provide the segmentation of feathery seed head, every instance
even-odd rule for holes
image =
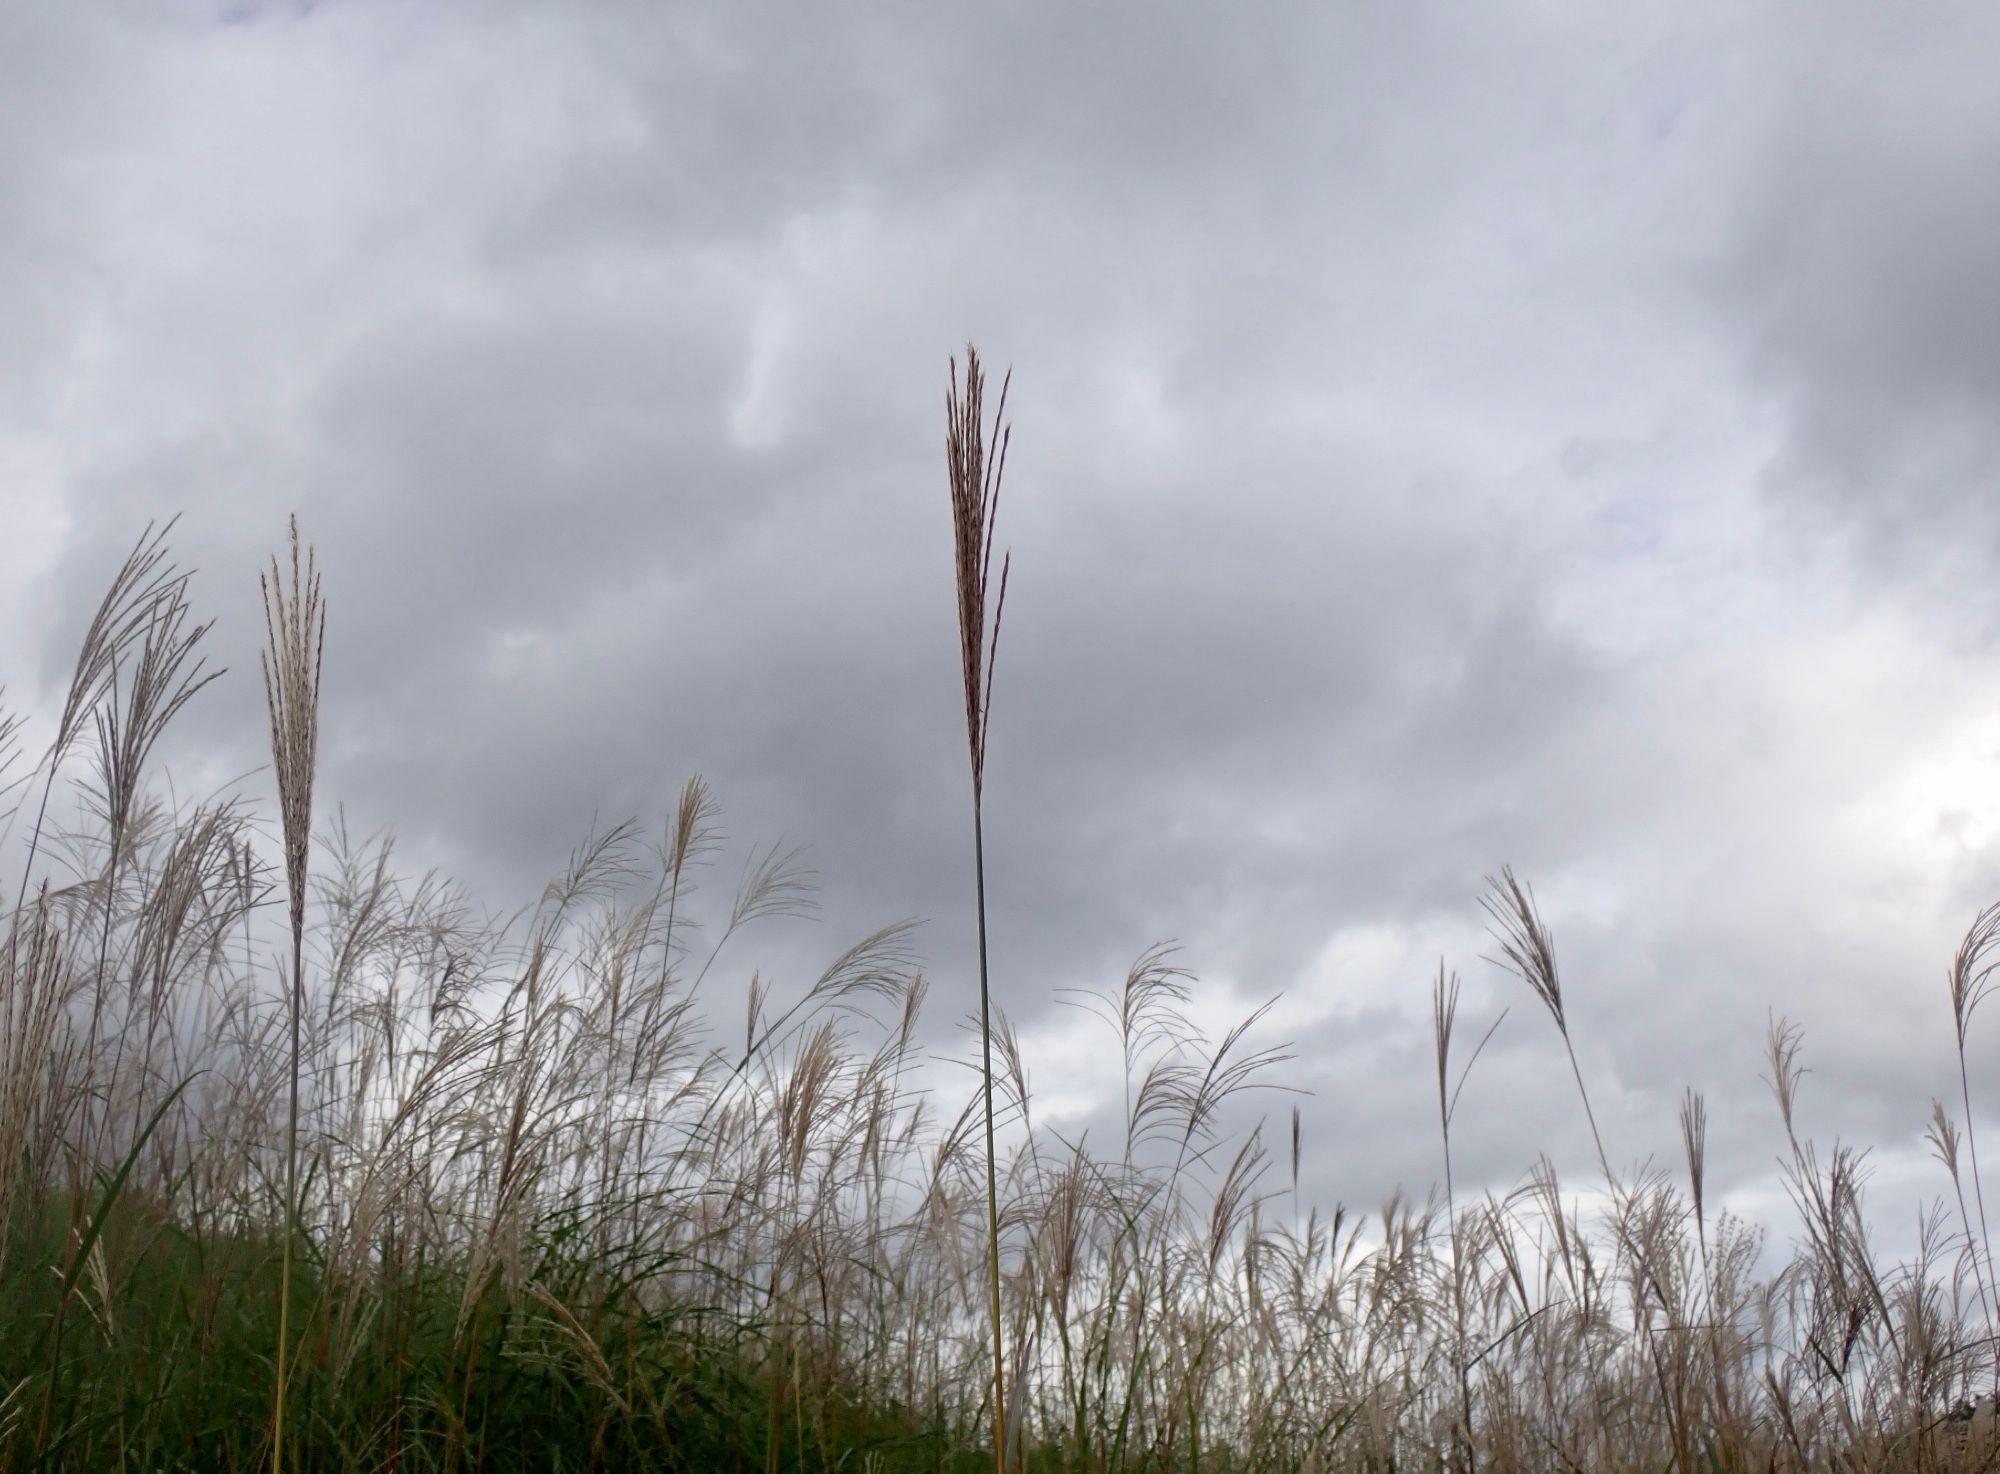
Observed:
[[[1978,1004],[1991,989],[1994,973],[2000,962],[1992,958],[1996,945],[2000,945],[2000,901],[1980,911],[1965,935],[1955,955],[1949,975],[1950,994],[1959,1047],[1963,1050],[1971,1017]]]
[[[1487,958],[1524,979],[1549,1010],[1561,1033],[1568,1034],[1551,933],[1538,915],[1531,889],[1518,880],[1510,866],[1503,866],[1498,879],[1487,877],[1492,893],[1482,899],[1482,906],[1494,920],[1494,937],[1500,944],[1504,958]]]
[[[316,765],[317,717],[324,630],[324,608],[314,553],[306,549],[303,561],[296,515],[290,521],[291,565],[289,587],[282,581],[277,558],[260,580],[265,606],[268,646],[262,662],[285,847],[292,924],[295,934],[302,929],[310,842],[312,787]]]
[[[983,427],[984,373],[974,346],[967,344],[965,388],[961,397],[956,359],[951,361],[951,386],[947,396],[947,461],[954,528],[955,570],[969,749],[976,800],[982,791],[986,731],[998,637],[1010,559],[1004,554],[999,585],[989,616],[987,600],[998,500],[1011,428],[1002,423],[1011,373],[1005,376],[992,427],[993,451]]]

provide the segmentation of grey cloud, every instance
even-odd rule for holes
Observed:
[[[738,838],[806,840],[823,875],[824,922],[757,942],[782,978],[884,921],[922,915],[941,1043],[969,1002],[968,803],[941,454],[945,358],[969,335],[1017,377],[1001,539],[1016,555],[1000,658],[988,820],[997,972],[1023,1025],[1057,1031],[1056,989],[1114,983],[1143,946],[1178,936],[1207,1008],[1300,996],[1297,1080],[1314,1086],[1315,1193],[1358,1201],[1434,1174],[1421,991],[1441,952],[1509,1022],[1467,1091],[1466,1180],[1508,1181],[1542,1148],[1587,1161],[1551,1031],[1479,959],[1479,878],[1506,861],[1544,882],[1578,992],[1579,1048],[1619,1158],[1668,1152],[1681,1082],[1759,1122],[1756,1046],[1766,1003],[1806,1013],[1839,1129],[1894,1134],[1937,1064],[1921,1025],[1887,1036],[1853,1013],[1940,964],[1910,934],[1961,903],[1919,897],[1873,951],[1758,923],[1857,873],[1846,849],[1786,874],[1787,848],[1830,847],[1827,796],[1923,733],[1856,722],[1867,692],[1815,707],[1728,663],[1735,644],[1782,661],[1792,647],[1712,607],[1840,599],[1782,550],[1715,556],[1735,508],[1691,446],[1753,446],[1757,425],[1710,378],[1746,343],[1794,404],[1799,482],[1868,508],[1836,428],[1879,424],[1887,446],[1960,424],[1989,377],[1958,245],[1986,228],[1950,191],[1986,145],[1941,153],[1894,221],[1872,208],[1869,180],[1904,179],[1903,144],[1830,167],[1801,79],[1730,139],[1730,66],[1771,67],[1759,21],[1739,52],[1720,12],[1589,17],[1250,7],[1219,26],[1195,10],[868,14],[602,5],[431,13],[336,5],[207,34],[123,35],[71,63],[183,132],[121,131],[66,161],[76,218],[32,200],[4,208],[115,274],[120,316],[89,355],[84,289],[49,275],[43,342],[68,347],[55,397],[6,411],[0,429],[61,444],[69,524],[46,584],[43,671],[56,671],[101,579],[147,516],[174,510],[233,680],[189,716],[184,750],[236,773],[261,762],[255,573],[295,508],[321,552],[330,600],[324,795],[505,908],[530,898],[596,816],[663,819],[684,776],[706,773]],[[251,45],[284,104],[237,181],[187,141],[229,139],[249,104],[197,66]],[[135,178],[168,178],[175,271],[154,256]],[[1400,940],[1332,979],[1311,971],[1342,936],[1379,924]],[[1734,226],[1691,314],[1686,265],[1718,220]],[[1763,1174],[1769,1143],[1748,1125],[1729,1170]],[[1866,294],[1914,237],[1923,269]],[[1730,196],[1746,160],[1771,170],[1758,200]],[[1921,124],[1926,59],[1899,84]],[[62,118],[48,98],[4,116]]]
[[[1849,537],[1868,561],[1919,574],[1924,584],[1945,573],[1960,601],[2000,544],[1993,485],[2000,459],[1990,408],[2000,387],[2000,291],[1989,265],[2000,246],[2000,204],[1980,183],[2000,167],[2000,115],[1985,62],[2000,41],[1991,14],[1968,6],[1893,19],[1862,7],[1841,7],[1815,21],[1812,39],[1779,74],[1771,131],[1753,155],[1737,215],[1709,285],[1741,333],[1788,426],[1787,454],[1770,483],[1786,504],[1810,509]],[[1995,615],[1989,600],[1974,597],[1987,624]]]

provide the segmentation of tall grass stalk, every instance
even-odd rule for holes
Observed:
[[[1447,973],[1442,957],[1432,991],[1432,1015],[1450,1266],[1451,1309],[1454,1334],[1452,1368],[1459,1398],[1456,1465],[1470,1470],[1472,1445],[1472,1399],[1467,1334],[1466,1280],[1463,1242],[1452,1163],[1451,1127],[1463,1088],[1472,1067],[1506,1016],[1504,1011],[1492,1021],[1453,1080],[1451,1054],[1461,993],[1459,976]],[[1296,1194],[1296,1144],[1293,1171]]]
[[[984,373],[974,346],[967,344],[963,395],[954,358],[947,398],[946,454],[954,539],[954,568],[972,790],[983,1103],[986,1161],[988,1290],[992,1340],[995,1464],[1000,1474],[1008,1470],[1006,1393],[1001,1292],[999,1205],[993,1095],[993,1027],[989,977],[983,835],[983,782],[994,667],[1011,555],[1003,555],[997,592],[989,608],[988,595],[999,495],[1011,430],[1003,421],[1011,372],[1004,378],[994,417],[992,454],[983,428]]]
[[[285,1194],[272,1424],[271,1474],[283,1474],[285,1446],[294,1247],[300,1228],[298,1188],[301,1032],[305,1004],[303,961],[311,837],[312,796],[317,759],[318,710],[324,637],[324,608],[315,554],[306,552],[302,569],[297,517],[290,524],[290,581],[285,584],[276,556],[261,581],[268,643],[262,665],[283,838],[292,948],[287,992],[288,1066],[284,1170]]]

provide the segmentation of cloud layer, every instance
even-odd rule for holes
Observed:
[[[324,794],[505,907],[530,896],[596,815],[664,818],[686,773],[708,776],[741,836],[810,841],[824,883],[822,927],[770,943],[794,972],[883,921],[922,915],[941,1027],[970,1006],[967,811],[941,445],[946,360],[969,336],[1016,375],[1001,539],[1015,551],[988,769],[996,976],[1058,1115],[1091,1120],[1113,1091],[1059,989],[1111,986],[1147,944],[1178,938],[1203,1018],[1221,1026],[1273,994],[1306,1104],[1309,1191],[1358,1203],[1436,1176],[1426,1002],[1439,957],[1468,978],[1467,1020],[1510,1016],[1467,1088],[1466,1175],[1504,1185],[1542,1149],[1581,1171],[1591,1160],[1549,1027],[1483,953],[1482,877],[1509,862],[1534,881],[1561,948],[1580,1053],[1616,1156],[1670,1155],[1683,1083],[1711,1094],[1715,1183],[1767,1202],[1777,1123],[1756,1075],[1768,1011],[1806,1025],[1813,1130],[1879,1144],[1885,1191],[1928,1190],[1917,1135],[1950,1062],[1943,966],[1994,881],[2000,738],[1993,697],[2000,314],[1991,18],[1968,6],[1885,20],[1871,7],[1785,5],[1636,6],[1563,17],[1543,7],[1031,7],[962,18],[919,6],[832,11],[333,3],[109,16],[19,6],[0,22],[0,468],[14,533],[0,550],[15,693],[53,690],[102,580],[147,519],[170,515],[236,675],[186,720],[180,773],[197,788],[260,762],[254,573],[294,509],[320,548],[331,601]]]

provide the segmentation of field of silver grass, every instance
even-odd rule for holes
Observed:
[[[1870,1247],[1854,1150],[1818,1151],[1797,1115],[1800,1033],[1776,1023],[1766,1051],[1787,1143],[1798,1255],[1766,1275],[1757,1231],[1707,1202],[1705,1104],[1686,1098],[1675,1172],[1621,1177],[1599,1139],[1597,1181],[1566,1185],[1540,1160],[1511,1193],[1468,1195],[1451,1175],[1453,1105],[1483,1040],[1460,1036],[1456,978],[1432,979],[1440,1154],[1408,1172],[1441,1188],[1361,1217],[1299,1203],[1300,1115],[1232,1131],[1289,1062],[1251,1020],[1211,1040],[1188,1017],[1198,982],[1155,947],[1085,1004],[1124,1066],[1123,1122],[1092,1143],[1040,1124],[999,980],[967,1045],[976,1085],[961,1098],[926,1089],[925,986],[906,924],[856,940],[801,991],[775,994],[743,962],[759,923],[810,903],[796,852],[757,850],[727,887],[716,801],[693,777],[658,835],[629,823],[589,835],[532,905],[490,913],[442,877],[401,874],[390,843],[314,817],[319,652],[329,607],[298,540],[265,578],[276,835],[243,794],[174,809],[147,782],[158,737],[215,676],[165,529],[147,529],[90,624],[53,734],[33,747],[19,719],[0,719],[13,862],[0,988],[0,1461],[6,1468],[1288,1470],[1969,1469],[1995,1465],[1993,1275],[1965,1072],[1929,1124],[1945,1194],[1912,1261],[1885,1264]],[[947,405],[976,820],[999,607],[985,608],[999,465],[980,436],[979,366],[971,355]],[[1498,955],[1548,1014],[1596,1140],[1553,947],[1528,885],[1502,868],[1485,895]],[[1994,967],[2000,907],[1976,917],[1949,974],[1960,1056]]]

